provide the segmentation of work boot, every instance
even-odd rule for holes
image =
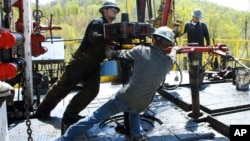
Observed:
[[[61,123],[61,135],[63,135],[65,131],[69,128],[69,126],[75,123],[79,120],[85,117],[86,116],[82,116],[78,115],[76,116],[72,117],[74,116],[69,117],[71,116],[64,116]]]
[[[145,135],[141,135],[143,136],[136,137],[132,137],[131,136],[130,141],[148,141],[148,137]]]

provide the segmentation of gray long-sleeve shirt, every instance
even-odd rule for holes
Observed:
[[[132,74],[127,84],[119,90],[116,94],[116,98],[118,98],[121,102],[125,104],[130,108],[141,111],[145,110],[151,102],[153,97],[167,73],[172,69],[174,56],[166,55],[163,50],[159,48],[154,46],[149,47],[147,46],[139,45],[129,50],[123,50],[115,51],[113,56],[116,58],[131,60],[133,61]]]

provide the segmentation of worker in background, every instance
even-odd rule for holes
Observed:
[[[172,69],[177,51],[181,48],[177,47],[173,47],[170,53],[166,55],[165,49],[173,46],[174,42],[174,34],[170,28],[165,26],[159,28],[153,33],[152,40],[152,45],[149,46],[141,45],[136,46],[129,50],[117,50],[107,49],[106,54],[108,58],[127,60],[130,62],[133,62],[133,71],[131,76],[126,84],[115,94],[114,98],[111,99],[98,109],[86,117],[81,119],[76,123],[70,126],[66,132],[56,141],[71,141],[75,140],[87,130],[96,124],[112,116],[121,112],[129,112],[130,141],[147,141],[147,137],[142,133],[140,123],[140,117],[139,113],[145,110],[151,102],[156,92],[167,73]]]
[[[200,21],[202,17],[202,11],[200,9],[196,9],[191,13],[192,17],[191,21],[187,22],[185,25],[184,30],[184,34],[187,33],[187,40],[189,45],[197,43],[197,46],[210,46],[210,38],[207,26],[204,22]],[[200,53],[198,54],[199,64],[200,69],[202,66],[202,53]],[[204,43],[204,39],[206,40],[206,44]]]
[[[63,115],[62,122],[62,132],[70,125],[82,118],[79,114],[97,95],[99,91],[100,83],[100,66],[106,57],[105,54],[105,50],[106,46],[112,44],[113,41],[105,40],[103,36],[103,24],[111,23],[115,20],[118,13],[119,13],[120,9],[114,0],[108,0],[103,3],[103,6],[99,10],[100,14],[101,12],[102,17],[96,18],[90,22],[86,29],[86,32],[82,41],[79,47],[73,55],[71,60],[66,67],[64,72],[60,78],[52,85],[46,94],[45,98],[42,101],[35,113],[35,117],[39,119],[45,119],[50,117],[51,112],[61,100],[67,96],[70,92],[79,82],[83,81],[83,88],[72,98],[65,111]]]

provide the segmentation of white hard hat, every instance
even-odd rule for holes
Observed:
[[[172,43],[174,43],[174,39],[175,35],[173,31],[172,32],[172,28],[171,30],[170,28],[166,26],[161,26],[163,27],[159,27],[157,30],[156,28],[155,32],[151,35],[155,36],[153,35],[159,36],[166,39]]]
[[[117,9],[117,10],[119,14],[120,8],[116,5],[118,4],[114,1],[116,0],[106,0],[103,4],[103,5],[99,10],[100,13],[104,12],[103,11],[103,9],[107,8],[112,7],[116,9]]]
[[[196,9],[192,12],[192,16],[193,16],[200,19],[202,18],[202,11],[200,9]]]

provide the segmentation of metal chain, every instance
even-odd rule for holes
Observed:
[[[38,23],[40,23],[40,18],[42,17],[39,17],[39,0],[36,0],[36,14],[35,21]]]
[[[40,33],[40,24],[41,20],[40,22],[42,15],[43,17],[41,10],[39,10],[39,2],[40,1],[36,0],[36,8],[33,12],[33,16],[35,19],[35,23],[36,23],[33,29],[34,32],[36,32]]]
[[[40,9],[39,8],[39,0],[36,0],[36,10]]]
[[[25,73],[23,70],[22,74],[23,74],[21,79],[22,87],[22,94],[24,98],[25,102],[24,107],[25,107],[25,111],[26,123],[27,129],[28,141],[33,141],[32,134],[31,123],[30,118],[29,105],[28,98],[26,90],[26,85],[25,81],[26,83],[25,77],[26,79],[25,74]]]

